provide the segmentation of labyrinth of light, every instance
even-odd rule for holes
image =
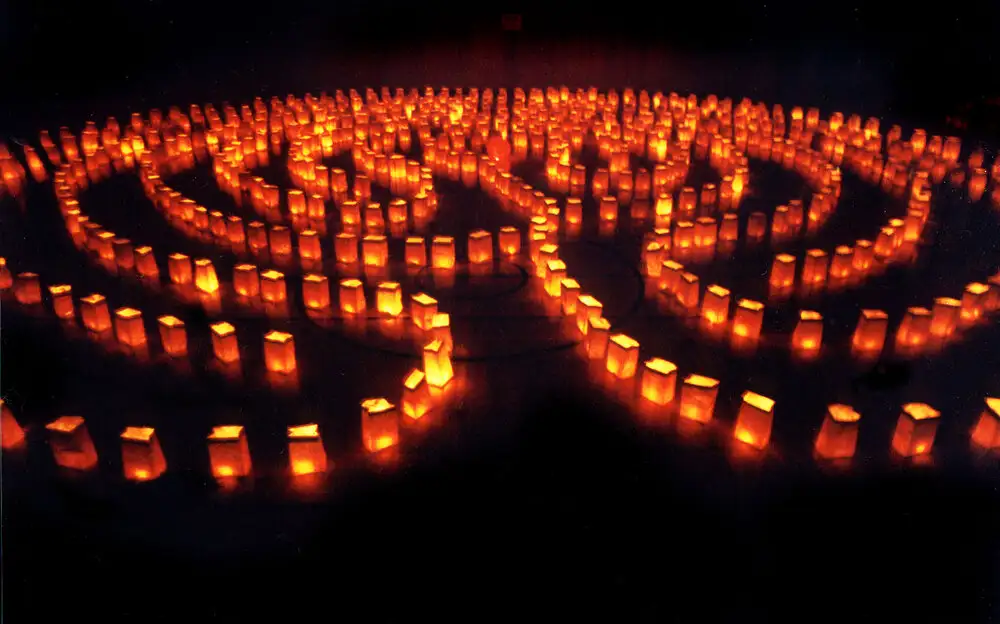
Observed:
[[[750,453],[766,453],[775,421],[782,418],[782,395],[760,395],[754,387],[728,388],[701,370],[680,370],[671,354],[646,351],[642,335],[628,335],[616,327],[588,286],[588,277],[559,252],[591,230],[608,239],[625,226],[642,231],[639,267],[647,298],[667,314],[686,319],[686,331],[745,356],[766,345],[779,345],[805,364],[831,349],[846,349],[857,360],[928,357],[967,337],[1000,309],[1000,271],[955,292],[928,292],[897,318],[880,309],[862,309],[848,344],[830,343],[819,309],[795,309],[794,322],[775,330],[763,321],[768,310],[795,304],[791,295],[838,291],[844,298],[866,281],[917,257],[940,188],[962,188],[982,211],[1000,206],[1000,158],[989,167],[981,149],[965,150],[959,137],[930,136],[922,129],[882,128],[879,119],[832,112],[692,95],[549,87],[529,89],[403,89],[280,97],[235,106],[210,104],[134,113],[126,124],[87,122],[77,136],[67,128],[41,133],[36,144],[0,145],[4,210],[32,211],[27,187],[45,184],[55,196],[67,236],[89,266],[173,299],[174,313],[152,316],[115,292],[80,292],[78,286],[0,258],[0,286],[5,306],[52,319],[53,330],[103,346],[103,357],[128,357],[139,367],[201,358],[197,369],[177,367],[177,376],[208,367],[226,384],[261,383],[245,366],[248,354],[263,362],[264,381],[273,393],[300,393],[300,376],[332,373],[299,361],[296,330],[278,322],[296,318],[331,332],[369,323],[413,361],[405,377],[379,379],[384,391],[350,407],[361,421],[357,447],[376,456],[407,442],[407,424],[448,409],[464,390],[456,382],[466,358],[451,329],[462,322],[413,278],[428,274],[440,285],[462,273],[490,280],[506,265],[523,269],[535,305],[555,320],[578,356],[601,369],[604,387],[614,395],[630,394],[642,408],[701,425],[713,422],[720,392],[741,397],[726,434]],[[214,257],[198,257],[115,234],[115,223],[97,223],[88,212],[88,189],[114,176],[137,176],[144,192],[148,219],[165,219],[177,232],[216,249]],[[899,211],[863,238],[795,255],[783,244],[813,238],[838,208],[845,171],[894,198]],[[102,427],[98,417],[54,413],[36,436],[6,404],[2,413],[4,449],[47,442],[57,465],[72,470],[93,470],[99,459],[87,427]],[[480,189],[506,213],[509,225],[456,237],[428,234],[447,184]],[[711,283],[699,276],[700,267],[731,252],[739,241],[774,251],[764,301],[744,296],[736,283]],[[797,415],[815,420],[817,434],[809,442],[817,461],[850,459],[867,416],[844,404],[831,404],[825,414]],[[900,405],[889,452],[908,459],[932,454],[938,426],[949,427],[949,415],[916,400]],[[252,476],[254,464],[245,428],[238,422],[219,422],[203,434],[212,473],[220,482]],[[138,421],[119,434],[124,478],[142,481],[157,478],[170,469],[155,430]],[[804,180],[810,192],[764,211],[740,211],[754,184],[754,160],[773,162]],[[325,473],[329,466],[321,421],[287,426],[288,471],[293,475]],[[1000,399],[983,397],[981,414],[968,436],[974,448],[1000,448]],[[212,171],[219,205],[201,205],[172,187],[174,178],[199,167]],[[270,183],[259,172],[272,161],[286,163],[290,188]],[[534,186],[513,172],[524,162],[541,163],[543,174]],[[696,162],[710,167],[716,181],[693,186],[688,175]],[[273,319],[276,327],[258,335],[241,326],[245,317]],[[211,344],[208,351],[188,349],[195,334]]]

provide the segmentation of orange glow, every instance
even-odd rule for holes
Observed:
[[[408,267],[424,267],[427,263],[427,254],[425,241],[423,237],[408,237],[405,242],[405,262]]]
[[[291,471],[294,476],[322,473],[327,472],[327,457],[317,424],[306,424],[287,427],[287,433],[289,453],[289,462]]]
[[[287,298],[284,273],[271,269],[260,274],[260,284],[261,296],[264,301],[270,303],[280,303],[285,302]]]
[[[732,327],[733,336],[738,339],[750,342],[755,342],[759,339],[763,322],[763,316],[764,304],[756,301],[745,299],[740,299],[737,304]]]
[[[413,369],[406,376],[403,381],[402,408],[405,415],[414,420],[421,419],[431,408],[431,399],[429,387],[424,372],[418,369]]]
[[[564,315],[575,317],[577,309],[577,302],[580,295],[580,284],[574,279],[568,278],[562,280],[560,286],[560,298],[561,308]]]
[[[65,468],[77,470],[88,470],[97,465],[97,454],[83,418],[79,416],[62,416],[46,425],[50,444],[56,464]]]
[[[17,421],[13,413],[6,404],[3,399],[0,399],[0,448],[7,450],[15,448],[21,444],[24,440],[25,435],[23,429]]]
[[[610,196],[602,196],[599,201],[599,217],[602,222],[615,222],[617,219],[619,206],[617,198]]]
[[[860,418],[860,414],[847,405],[837,404],[830,404],[815,443],[816,454],[825,459],[843,459],[852,457],[855,452]]]
[[[972,432],[971,438],[973,443],[982,448],[989,450],[1000,448],[1000,399],[991,397],[985,398],[985,407]]]
[[[904,405],[896,427],[892,441],[892,449],[902,457],[911,457],[930,453],[933,445],[940,416],[939,412],[927,404],[919,403],[910,403]]]
[[[888,316],[884,311],[866,309],[862,311],[852,339],[852,347],[856,352],[870,355],[880,353],[883,347],[888,327]]]
[[[492,235],[488,232],[484,230],[478,230],[469,234],[468,239],[468,256],[469,262],[478,264],[492,262],[493,256],[493,244]]]
[[[325,275],[317,274],[306,274],[302,279],[303,299],[304,303],[307,308],[313,310],[324,310],[330,306],[330,293],[328,279]]]
[[[159,333],[163,350],[168,355],[176,357],[180,357],[187,354],[187,339],[185,325],[183,321],[174,316],[169,315],[165,315],[158,318]]]
[[[14,285],[15,297],[18,302],[23,305],[35,305],[41,303],[41,289],[39,277],[36,273],[30,272],[23,272],[18,275]]]
[[[336,259],[339,264],[353,264],[357,263],[359,259],[358,242],[357,236],[351,233],[341,232],[334,237],[334,250]]]
[[[924,345],[927,341],[931,324],[931,311],[922,307],[909,307],[896,333],[896,349],[904,352],[916,349]]]
[[[673,260],[667,260],[662,263],[660,276],[661,278],[659,283],[660,289],[675,295],[679,288],[681,275],[684,273],[684,266]]]
[[[742,396],[742,401],[733,435],[737,440],[759,449],[764,449],[768,444],[771,433],[773,418],[773,410],[775,402],[771,399],[747,390]]]
[[[642,397],[658,405],[666,405],[673,401],[676,392],[677,368],[675,364],[660,358],[652,358],[644,363],[641,381],[641,393]]]
[[[60,284],[62,285],[53,285],[49,287],[49,291],[52,303],[53,311],[56,317],[62,319],[73,319],[75,316],[75,312],[72,295],[72,289],[70,285]]]
[[[362,251],[363,263],[365,267],[376,268],[382,268],[387,265],[389,255],[388,242],[386,237],[382,235],[366,235],[362,240]]]
[[[794,284],[795,278],[795,266],[796,260],[794,256],[784,253],[775,255],[770,276],[770,284],[773,288],[780,289],[790,287]]]
[[[81,316],[83,324],[88,330],[98,333],[105,331],[111,327],[111,322],[109,310],[105,297],[99,294],[93,294],[80,299]]]
[[[811,249],[807,251],[803,268],[802,281],[806,284],[818,284],[823,282],[827,279],[829,260],[827,253],[823,250],[819,249]]]
[[[672,237],[672,245],[675,250],[687,249],[695,244],[694,227],[694,223],[686,220],[679,220],[674,225]]]
[[[431,332],[432,339],[440,341],[449,353],[453,351],[453,346],[450,319],[450,314],[439,312],[434,314],[432,321]]]
[[[269,238],[269,246],[271,254],[277,256],[286,256],[292,253],[291,231],[286,227],[281,225],[274,225],[270,227]]]
[[[454,269],[456,262],[455,245],[454,238],[450,236],[436,236],[432,238],[431,247],[431,266],[435,269]]]
[[[723,324],[728,322],[730,298],[730,291],[727,289],[718,285],[710,285],[706,290],[701,307],[701,315],[704,320],[711,324]]]
[[[299,232],[298,239],[298,247],[300,259],[304,261],[318,261],[322,260],[322,251],[319,234],[314,230],[309,229]]]
[[[150,427],[126,427],[120,436],[121,441],[123,469],[125,478],[137,481],[151,480],[160,476],[166,469],[166,463],[154,429]]]
[[[577,300],[576,319],[577,326],[579,330],[583,335],[587,335],[589,327],[589,321],[601,318],[603,311],[603,304],[592,296],[584,294],[579,296]]]
[[[237,294],[244,297],[257,297],[260,291],[260,280],[257,267],[251,264],[236,264],[233,269],[233,287]]]
[[[716,379],[696,374],[686,376],[682,383],[679,413],[682,417],[699,422],[706,423],[712,419],[717,395],[720,382]]]
[[[586,349],[588,357],[593,360],[604,360],[608,350],[608,346],[611,333],[611,324],[606,318],[593,318],[588,321],[588,327],[586,336],[584,339],[584,348]]]
[[[296,362],[294,338],[290,333],[273,330],[264,335],[264,352],[265,366],[268,371],[281,374],[293,373],[296,369]]]
[[[368,451],[374,453],[398,444],[399,440],[399,432],[398,415],[395,405],[382,398],[370,398],[361,402],[362,434],[363,445]]]
[[[499,235],[498,246],[501,253],[508,257],[516,255],[520,253],[521,243],[521,233],[516,227],[510,226],[504,226],[499,231]]]
[[[807,310],[802,310],[799,314],[799,320],[793,333],[792,338],[792,348],[797,351],[803,354],[811,353],[814,354],[819,351],[822,343],[823,329],[823,318],[821,314],[815,311]]]
[[[170,279],[173,284],[180,285],[190,284],[193,280],[193,273],[190,259],[187,255],[180,253],[173,253],[168,256],[168,272]]]
[[[450,382],[454,375],[451,360],[450,352],[442,341],[435,339],[423,347],[423,361],[425,374],[429,385],[436,387],[444,387]]]
[[[138,347],[143,345],[146,341],[145,329],[143,324],[142,313],[138,310],[133,308],[123,307],[115,311],[115,331],[118,341],[123,344],[130,347]]]
[[[561,294],[562,281],[566,278],[566,266],[565,262],[559,259],[546,261],[546,269],[544,283],[544,287],[549,296],[559,298]]]
[[[935,299],[930,323],[930,332],[933,336],[940,337],[949,337],[954,331],[958,323],[961,306],[961,302],[957,299],[946,297],[940,297]]]
[[[686,271],[681,273],[677,286],[676,295],[678,301],[681,305],[690,310],[696,309],[699,303],[700,293],[698,276],[692,273]]]
[[[621,379],[627,379],[634,376],[637,368],[639,352],[639,342],[628,336],[621,333],[611,336],[607,347],[606,368],[611,374]]]
[[[208,446],[211,469],[213,476],[218,479],[239,478],[248,476],[251,471],[251,460],[248,445],[243,426],[237,425],[214,426],[208,437]]]
[[[988,285],[976,282],[973,282],[966,285],[962,296],[960,314],[961,320],[965,323],[973,323],[979,320],[982,316],[985,310],[987,297],[990,289]]]
[[[217,322],[210,326],[212,339],[213,351],[216,358],[225,363],[232,363],[240,360],[238,340],[236,334],[235,327],[227,322]]]
[[[213,293],[217,292],[219,288],[219,284],[214,266],[210,260],[202,258],[203,259],[196,259],[194,263],[195,269],[195,283],[197,289],[206,293]]]
[[[339,294],[340,308],[343,313],[348,314],[358,314],[363,313],[366,309],[366,300],[362,281],[355,278],[341,279]]]
[[[377,285],[376,292],[376,306],[379,313],[394,317],[399,316],[402,312],[402,290],[401,285],[397,282],[381,282]]]

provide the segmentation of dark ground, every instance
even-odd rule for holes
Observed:
[[[834,477],[785,463],[748,472],[732,469],[719,450],[672,444],[666,455],[661,442],[622,423],[615,406],[582,400],[570,390],[531,396],[492,443],[455,453],[453,440],[395,475],[346,474],[329,500],[302,503],[263,489],[255,495],[228,500],[190,495],[204,487],[204,472],[191,468],[148,488],[118,488],[57,478],[40,453],[5,461],[3,507],[4,617],[8,622],[53,621],[66,617],[114,621],[260,620],[264,607],[274,607],[289,621],[306,617],[354,621],[579,619],[601,617],[610,621],[896,621],[981,622],[1000,617],[997,469],[898,470],[881,466]],[[227,9],[184,0],[172,2],[7,3],[0,14],[8,47],[0,133],[35,139],[37,130],[149,107],[353,86],[571,83],[692,90],[862,112],[943,132],[948,114],[999,94],[996,52],[998,6],[936,6],[933,13],[818,4],[800,8],[781,3],[709,10],[696,24],[697,10],[664,5],[640,16],[637,8],[611,5],[575,18],[527,6],[465,12],[431,1],[423,14],[391,5],[378,15],[361,5],[276,4],[220,19]],[[32,322],[5,314],[2,357],[5,394],[13,383],[44,403],[50,395],[41,379],[61,370],[66,385],[81,390],[77,369],[61,360],[61,348]],[[523,33],[499,33],[499,12],[523,11]],[[995,118],[982,113],[980,125],[965,132],[986,137]],[[120,363],[94,377],[132,379]],[[979,375],[999,392],[994,365]],[[977,345],[983,364],[996,347]],[[370,43],[389,40],[395,48],[372,50]]]

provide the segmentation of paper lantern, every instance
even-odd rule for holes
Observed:
[[[340,232],[334,238],[334,248],[336,259],[339,264],[353,264],[357,263],[359,259],[358,244],[358,239],[356,235],[350,233]]]
[[[779,289],[783,289],[788,288],[794,285],[795,277],[795,266],[796,260],[794,256],[786,253],[780,253],[774,256],[769,282],[772,288]]]
[[[742,401],[738,415],[734,433],[736,439],[757,449],[765,449],[770,438],[772,428],[774,400],[747,390],[742,396]]]
[[[589,358],[592,359],[605,359],[608,347],[610,335],[610,323],[606,318],[597,317],[591,318],[587,321],[587,330],[585,335],[584,346]]]
[[[619,204],[617,199],[612,196],[602,196],[599,201],[599,219],[603,222],[613,222],[617,221]]]
[[[759,339],[763,323],[763,316],[764,304],[759,302],[747,299],[740,299],[737,304],[732,327],[732,333],[736,338],[750,342],[755,342]]]
[[[41,303],[41,289],[39,277],[36,273],[30,272],[23,272],[18,274],[14,286],[15,299],[22,305],[35,305]]]
[[[453,350],[453,344],[450,320],[450,315],[446,313],[437,312],[432,319],[431,334],[431,339],[441,341],[445,348],[450,352]]]
[[[469,234],[468,239],[468,256],[469,262],[479,264],[492,262],[493,256],[493,244],[492,235],[488,232],[484,230],[478,230]]]
[[[292,215],[304,215],[306,211],[306,200],[304,192],[298,189],[291,189],[287,191],[287,198],[288,212]]]
[[[719,239],[723,241],[732,242],[736,241],[738,238],[739,219],[737,214],[733,213],[727,213],[722,216],[722,221],[719,230]]]
[[[695,244],[694,229],[694,223],[686,220],[679,220],[674,225],[672,241],[672,245],[675,250],[681,250],[689,248]]]
[[[264,301],[271,303],[283,303],[287,298],[284,273],[271,269],[260,274],[260,281],[261,295]]]
[[[157,318],[162,348],[167,355],[175,357],[180,357],[187,354],[187,339],[185,325],[183,321],[174,316],[168,315],[164,315]]]
[[[287,427],[287,432],[289,455],[289,463],[292,474],[296,476],[323,473],[327,472],[327,457],[317,424],[305,424]]]
[[[563,281],[566,277],[566,265],[564,261],[556,259],[547,261],[544,282],[544,288],[549,296],[557,298],[561,297],[561,286]]]
[[[13,278],[7,263],[6,258],[0,257],[0,290],[5,290],[9,288],[13,285]]]
[[[431,247],[431,266],[435,269],[452,269],[455,267],[456,259],[454,238],[450,236],[436,236],[432,238]]]
[[[81,317],[84,326],[89,330],[96,333],[100,333],[108,330],[111,326],[111,321],[108,306],[105,297],[99,294],[92,294],[80,300]]]
[[[831,279],[845,279],[851,275],[854,256],[854,248],[847,246],[838,246],[835,250],[834,255],[829,268],[829,275]]]
[[[671,362],[660,358],[652,358],[644,363],[641,379],[641,396],[646,399],[658,405],[666,405],[673,401],[675,395],[677,378],[677,366]]]
[[[168,256],[168,272],[170,279],[173,284],[180,285],[190,284],[193,280],[193,273],[190,259],[187,255],[180,253],[173,253]]]
[[[437,300],[424,293],[419,293],[411,296],[411,310],[410,312],[413,323],[419,328],[428,331],[432,329],[434,316],[438,310],[438,304]]]
[[[150,427],[126,427],[120,435],[122,454],[123,473],[126,479],[138,481],[145,481],[158,478],[166,469],[166,462],[154,429]]]
[[[818,352],[822,344],[823,326],[823,318],[821,314],[815,311],[807,310],[801,310],[799,313],[799,320],[793,333],[792,338],[792,348],[797,351],[803,354],[814,354]]]
[[[210,260],[202,258],[194,260],[194,279],[197,290],[207,293],[213,293],[217,292],[219,288],[219,284],[214,266]]]
[[[355,278],[347,278],[340,281],[339,298],[341,311],[346,314],[357,314],[364,313],[366,309],[366,300],[362,281]]]
[[[818,249],[810,249],[806,253],[803,269],[802,280],[804,284],[819,284],[823,282],[827,279],[829,260],[828,254],[824,250]]]
[[[939,412],[927,404],[921,403],[908,403],[903,406],[892,440],[892,449],[901,456],[908,457],[929,454],[933,445],[940,416]]]
[[[715,217],[699,217],[695,222],[693,239],[695,246],[703,248],[716,246],[718,226]]]
[[[677,299],[680,304],[689,310],[693,310],[698,307],[700,295],[699,282],[698,276],[689,272],[682,272],[678,281],[676,293]]]
[[[973,323],[979,320],[985,312],[986,306],[986,302],[990,289],[988,285],[976,282],[966,284],[961,301],[960,314],[961,320],[965,323]]]
[[[17,421],[13,413],[6,404],[3,399],[0,399],[0,448],[7,450],[15,448],[21,444],[24,440],[25,435],[23,429]]]
[[[56,464],[64,468],[79,470],[88,470],[97,465],[97,454],[83,418],[79,416],[62,416],[47,424],[48,439]]]
[[[233,285],[234,289],[239,296],[248,297],[257,297],[260,292],[260,278],[258,274],[257,266],[243,263],[235,265],[233,269]]]
[[[397,282],[380,282],[376,288],[376,306],[379,313],[394,317],[399,316],[402,311],[402,290],[401,285]]]
[[[248,445],[243,426],[237,425],[214,426],[208,437],[208,446],[211,469],[213,476],[218,479],[240,478],[249,476],[251,471],[251,460]]]
[[[290,333],[275,330],[271,330],[264,335],[264,353],[265,367],[269,372],[281,374],[288,374],[296,371],[296,362],[294,338]]]
[[[405,262],[408,267],[424,267],[427,263],[426,247],[424,238],[420,237],[408,237],[405,241]]]
[[[578,296],[577,302],[576,319],[577,326],[580,332],[585,335],[588,333],[589,325],[590,320],[601,318],[603,311],[603,304],[592,296],[587,294]]]
[[[950,336],[954,331],[958,323],[961,306],[961,302],[957,299],[946,297],[939,297],[934,300],[930,325],[930,334],[939,338],[945,338]]]
[[[582,200],[579,198],[572,197],[566,199],[565,210],[565,220],[567,224],[578,224],[582,223],[583,214],[582,209]]]
[[[146,336],[141,311],[133,308],[124,307],[116,310],[115,315],[115,331],[117,339],[121,344],[131,347],[139,347],[146,343]]]
[[[706,423],[712,419],[720,381],[703,375],[691,374],[684,379],[681,388],[681,393],[679,413],[681,417],[699,422]]]
[[[624,334],[617,334],[610,337],[607,348],[606,363],[606,370],[619,379],[628,379],[635,375],[638,363],[639,349],[639,342]]]
[[[442,341],[435,339],[423,347],[423,361],[425,374],[429,385],[436,387],[444,387],[450,382],[454,375],[451,360],[450,351]]]
[[[723,324],[727,322],[729,316],[730,294],[729,290],[718,285],[709,285],[705,292],[701,307],[701,317],[707,322],[714,325]]]
[[[973,443],[982,448],[989,450],[1000,448],[1000,399],[991,397],[985,398],[985,407],[978,420],[972,432],[971,438]]]
[[[298,239],[298,246],[300,259],[304,261],[320,261],[322,258],[322,252],[319,235],[315,230],[306,229],[299,232]]]
[[[359,201],[351,199],[341,202],[339,206],[341,217],[341,223],[344,228],[358,227],[361,223],[361,213]]]
[[[766,214],[762,212],[756,211],[749,215],[746,231],[747,238],[754,241],[763,239],[767,231],[767,225],[768,219]]]
[[[830,404],[815,442],[815,450],[818,456],[827,459],[843,459],[852,457],[855,452],[860,418],[860,414],[847,405],[837,404]]]
[[[379,203],[371,202],[366,204],[364,215],[365,228],[368,233],[381,234],[384,230],[385,224],[382,207]]]
[[[930,310],[922,307],[909,307],[906,312],[896,334],[896,342],[897,348],[905,351],[920,347],[926,343],[930,331],[932,314]]]
[[[256,251],[266,247],[267,234],[265,224],[257,221],[251,222],[248,226],[246,231],[250,234],[245,233],[243,222],[239,216],[231,215],[226,218],[223,225],[224,229],[224,235],[229,241],[231,245],[238,247],[242,246],[248,237],[251,249]]]
[[[852,340],[852,347],[856,352],[868,354],[876,354],[882,351],[888,327],[888,315],[882,310],[863,309],[861,313]]]
[[[215,357],[222,362],[227,363],[237,362],[240,358],[238,340],[236,334],[235,328],[232,324],[223,321],[214,323],[210,325],[213,349]]]
[[[418,420],[431,409],[431,399],[429,387],[424,372],[418,369],[413,369],[406,376],[403,381],[402,405],[403,413],[411,419]]]
[[[159,274],[159,270],[153,253],[153,249],[149,246],[141,246],[134,249],[136,271],[142,277],[153,277]]]
[[[128,271],[134,268],[135,264],[135,258],[132,245],[130,239],[121,238],[117,238],[112,241],[114,252],[114,259],[117,265],[123,270]]]
[[[389,251],[387,238],[382,235],[366,235],[362,240],[362,257],[364,266],[372,268],[382,268],[386,266],[388,262]]]
[[[660,289],[672,294],[676,294],[679,288],[681,275],[684,273],[684,265],[674,260],[668,260],[662,263],[659,283]]]
[[[560,286],[560,300],[562,313],[567,316],[572,316],[575,318],[577,307],[577,301],[580,295],[580,284],[574,279],[568,278],[562,280]]]
[[[697,206],[697,191],[692,187],[683,187],[679,193],[677,205],[679,213],[686,216],[689,216],[693,214]]]
[[[363,446],[370,452],[374,453],[398,444],[399,440],[398,416],[396,406],[389,402],[384,398],[369,398],[361,402],[361,426]]]
[[[49,291],[52,303],[53,311],[56,317],[62,319],[73,319],[75,316],[75,310],[72,295],[72,289],[70,285],[62,284],[49,286]]]

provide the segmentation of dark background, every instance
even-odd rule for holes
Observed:
[[[205,527],[262,528],[269,535],[257,548],[216,546],[201,555],[93,530],[105,523],[119,526],[126,506],[136,535],[155,521],[143,516],[144,503],[82,494],[71,484],[43,495],[43,509],[4,496],[4,614],[9,622],[54,621],[58,616],[114,621],[226,619],[235,612],[257,621],[266,605],[295,618],[397,621],[435,617],[470,620],[603,617],[613,621],[874,621],[986,621],[1000,612],[997,533],[1000,517],[994,479],[934,471],[859,473],[835,479],[756,476],[750,483],[720,461],[664,460],[638,435],[608,422],[606,406],[579,403],[554,391],[501,446],[472,459],[445,460],[390,478],[361,479],[334,501],[290,508],[281,500],[215,505],[202,510]],[[997,64],[999,3],[940,3],[932,6],[773,2],[740,5],[696,3],[613,4],[566,14],[566,3],[503,4],[308,2],[263,4],[122,0],[101,3],[44,1],[0,3],[4,89],[0,133],[35,138],[37,129],[170,104],[348,87],[570,82],[579,85],[717,90],[720,94],[858,110],[945,131],[947,117],[963,112],[979,135],[995,134],[998,115],[985,101],[999,95]],[[21,340],[3,359],[29,361],[36,345]],[[501,13],[523,14],[521,33],[502,32]]]

